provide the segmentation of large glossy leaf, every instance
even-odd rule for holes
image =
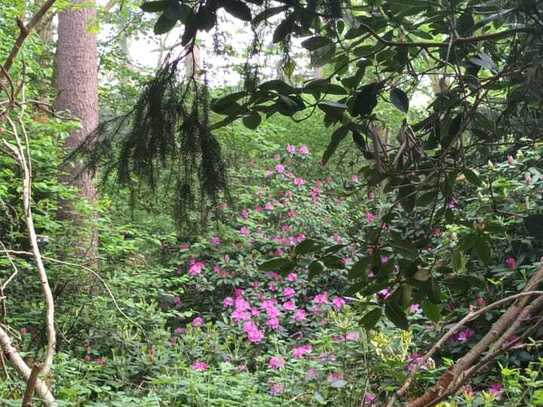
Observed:
[[[394,106],[404,113],[407,113],[409,109],[409,99],[406,93],[401,90],[402,89],[396,88],[392,88],[390,92],[390,99]]]
[[[252,20],[251,10],[245,3],[239,0],[220,0],[220,4],[222,4],[224,8],[228,13],[237,18],[244,21],[248,22]]]
[[[278,7],[273,7],[267,8],[263,11],[254,17],[252,22],[254,26],[257,26],[262,22],[273,16],[285,11],[288,10],[288,6],[276,6]]]
[[[537,215],[530,215],[524,218],[524,224],[530,235],[538,239],[543,239],[543,215],[535,214]]]
[[[276,28],[273,35],[273,43],[277,43],[283,41],[292,31],[294,27],[294,18],[292,14],[283,20]]]
[[[387,303],[385,306],[385,314],[390,321],[399,328],[403,330],[407,330],[409,328],[409,324],[406,316],[404,312],[397,304],[391,303]]]
[[[310,38],[303,41],[301,45],[305,48],[311,51],[315,50],[319,48],[333,44],[331,40],[329,38],[325,37],[317,36],[315,36]]]
[[[382,311],[381,308],[375,308],[367,313],[361,318],[359,322],[365,329],[369,330],[374,328],[375,326],[379,321],[382,315]]]
[[[352,116],[366,116],[372,113],[377,104],[377,97],[382,85],[381,83],[372,83],[362,87],[359,91],[356,92],[351,100],[350,107],[350,112]]]
[[[334,153],[341,142],[347,135],[349,131],[349,126],[342,126],[335,130],[331,137],[331,140],[323,155],[322,162],[325,165],[329,160]]]
[[[140,7],[143,11],[148,12],[164,12],[170,3],[170,1],[168,0],[159,0],[157,1],[148,1],[143,3]]]
[[[167,17],[165,13],[159,17],[154,26],[154,33],[158,35],[166,33],[170,31],[176,24],[176,20],[173,20]]]

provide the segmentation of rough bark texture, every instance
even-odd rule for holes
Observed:
[[[85,7],[65,10],[59,13],[58,24],[58,40],[56,60],[57,76],[57,91],[56,110],[67,112],[72,116],[80,121],[81,130],[72,132],[66,140],[65,145],[68,151],[77,147],[97,127],[99,119],[98,112],[98,97],[97,46],[95,33],[90,32],[89,27],[94,23],[96,16],[95,2],[84,0]],[[97,194],[89,171],[82,169],[80,165],[73,163],[66,168],[66,182],[70,185],[77,187],[81,195],[91,203],[96,201]],[[96,230],[92,230],[79,238],[79,245],[91,263],[96,263],[97,237]],[[73,213],[72,206],[68,202],[63,209],[61,217],[71,219],[80,224],[85,223]],[[83,0],[72,0],[73,4],[83,3]]]

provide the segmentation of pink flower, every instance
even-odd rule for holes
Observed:
[[[278,318],[274,317],[270,318],[266,321],[266,326],[273,330],[277,330],[280,326],[280,324]]]
[[[272,383],[270,386],[270,394],[273,396],[277,396],[282,394],[284,390],[284,385],[280,383]]]
[[[217,246],[221,244],[222,243],[221,239],[217,236],[212,236],[209,241],[211,245]]]
[[[202,271],[205,266],[205,263],[201,261],[197,261],[193,260],[189,263],[189,267],[188,271],[189,275],[194,276],[199,275]]]
[[[342,297],[336,297],[332,300],[332,304],[334,308],[338,311],[342,309],[344,306],[346,302],[345,301]]]
[[[298,149],[299,154],[302,154],[300,155],[305,156],[309,154],[309,150],[307,146],[305,145],[301,145]]]
[[[177,327],[174,331],[174,334],[177,335],[181,335],[185,333],[186,331],[186,329],[181,327]]]
[[[454,339],[456,341],[460,343],[464,343],[468,341],[471,337],[475,335],[475,333],[472,329],[468,328],[466,328],[462,330],[455,334]]]
[[[358,183],[359,181],[359,177],[356,175],[352,175],[351,177],[351,181],[354,183]]]
[[[309,344],[305,344],[303,345],[297,346],[293,348],[292,353],[293,357],[297,359],[298,359],[302,358],[305,354],[313,352],[312,351],[312,346]]]
[[[194,318],[191,324],[194,327],[200,327],[204,325],[204,321],[202,317],[198,317]]]
[[[271,177],[273,174],[274,173],[270,170],[266,170],[265,173],[265,177]]]
[[[289,218],[293,218],[297,216],[297,212],[294,210],[293,209],[289,209],[287,213],[287,217]]]
[[[244,331],[247,335],[248,340],[253,343],[257,343],[261,342],[264,337],[264,334],[260,331],[255,323],[251,321],[248,321],[244,323],[243,327]]]
[[[190,244],[188,243],[181,243],[179,246],[180,250],[188,250],[190,248]]]
[[[191,369],[197,371],[204,371],[208,369],[209,368],[208,364],[202,361],[196,361],[191,365]]]
[[[388,263],[389,259],[389,257],[385,255],[384,255],[380,256],[380,258],[381,264],[385,264]]]
[[[306,311],[302,309],[297,309],[294,313],[293,317],[294,321],[298,322],[302,321],[306,319]]]
[[[282,295],[287,298],[290,298],[294,296],[295,295],[295,291],[294,289],[290,287],[287,287],[283,289]]]
[[[348,341],[358,341],[360,337],[360,336],[359,332],[354,331],[350,331],[345,334],[345,340]]]
[[[293,179],[293,184],[297,187],[303,186],[305,184],[305,180],[302,178],[297,177]]]
[[[421,308],[419,304],[411,304],[409,307],[409,312],[414,314],[418,314],[422,312]]]
[[[273,204],[271,202],[267,202],[264,206],[264,209],[268,211],[272,211],[274,208]]]
[[[284,250],[282,248],[278,248],[274,251],[274,255],[277,257],[282,257],[284,254]]]
[[[374,221],[375,217],[375,215],[371,212],[368,211],[366,214],[366,219],[368,223],[372,223]]]
[[[503,387],[501,384],[497,383],[490,385],[487,392],[491,395],[496,399],[500,399],[503,391]]]
[[[234,301],[232,297],[225,297],[223,301],[223,305],[226,309],[226,307],[230,307],[234,305]]]
[[[296,147],[294,145],[288,144],[286,146],[286,151],[291,154],[295,154],[296,152]]]
[[[371,393],[366,392],[364,395],[363,400],[363,406],[368,406],[372,405],[375,400],[376,400],[376,396]]]
[[[296,306],[294,301],[293,300],[289,300],[282,304],[284,310],[291,311],[292,311],[296,310]]]
[[[268,367],[272,369],[282,369],[285,365],[285,360],[283,357],[279,356],[271,356],[268,362]]]
[[[241,212],[240,215],[241,218],[245,220],[247,220],[249,216],[249,214],[248,210],[244,208]]]
[[[281,164],[277,164],[275,167],[275,171],[280,174],[284,173],[285,169],[285,167]]]
[[[247,235],[248,237],[250,232],[248,227],[246,226],[242,226],[239,232],[241,236],[247,237]]]
[[[511,270],[515,270],[516,268],[516,260],[514,257],[510,256],[506,257],[504,262],[506,267]]]
[[[385,288],[381,290],[377,293],[378,298],[382,299],[380,300],[385,300],[390,297],[391,293],[390,289],[389,288]]]
[[[327,304],[328,302],[328,294],[326,291],[315,295],[314,299],[313,297],[313,302],[316,304]]]
[[[288,282],[293,282],[297,281],[298,276],[297,275],[296,273],[289,273],[286,278]]]

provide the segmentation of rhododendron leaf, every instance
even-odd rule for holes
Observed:
[[[403,310],[396,304],[388,302],[385,306],[385,314],[390,321],[399,328],[403,330],[408,330],[409,326],[409,323],[405,314]]]
[[[367,271],[370,260],[368,257],[364,257],[358,261],[352,266],[350,271],[349,272],[349,278],[353,279],[357,279],[361,281],[367,281],[367,277],[368,277]]]
[[[448,278],[444,280],[445,285],[451,289],[455,290],[466,291],[470,289],[475,287],[484,288],[484,281],[479,278],[474,276],[462,275],[453,276]]]
[[[440,307],[437,305],[430,302],[423,302],[422,304],[422,308],[424,313],[430,320],[434,322],[438,322],[441,318],[441,314]]]
[[[380,308],[375,308],[367,313],[359,320],[359,324],[363,326],[365,329],[370,330],[374,328],[381,318],[382,316],[382,309]]]
[[[305,240],[298,244],[295,249],[295,254],[297,255],[301,255],[310,253],[314,252],[320,248],[322,246],[321,243],[315,240],[311,239],[305,239]]]
[[[463,170],[463,173],[466,179],[472,184],[479,187],[482,186],[482,181],[477,171],[473,169],[471,169],[467,168]]]
[[[524,224],[530,235],[538,239],[543,239],[543,215],[535,214],[537,215],[530,215],[524,218]]]
[[[479,234],[479,238],[477,240],[475,244],[475,249],[479,257],[485,264],[489,264],[491,256],[491,247],[489,241],[487,237],[481,234]]]
[[[242,119],[244,126],[250,129],[256,129],[260,124],[262,119],[258,112],[254,111],[253,111]]]
[[[400,89],[396,88],[392,88],[390,92],[390,99],[393,105],[401,111],[405,113],[407,113],[409,109],[409,99],[406,93]]]
[[[335,255],[329,255],[325,256],[320,259],[326,266],[330,268],[339,269],[344,268],[344,264],[341,258]]]
[[[344,248],[348,246],[344,244],[337,244],[328,247],[324,249],[324,254],[331,254],[335,253]]]
[[[317,260],[316,260],[312,262],[311,262],[308,268],[309,268],[309,273],[308,278],[310,279],[314,278],[317,274],[319,274],[325,270],[325,266],[324,265],[321,261]]]
[[[284,258],[276,258],[272,259],[260,264],[259,268],[264,271],[274,271],[278,270],[283,271],[288,269],[289,270],[293,269],[297,264],[288,258],[282,257]]]
[[[165,10],[168,6],[170,4],[169,0],[160,0],[156,1],[151,1],[145,2],[139,7],[145,12],[161,12]]]
[[[336,150],[341,142],[347,135],[349,131],[349,126],[342,126],[335,130],[331,137],[331,140],[323,155],[322,162],[323,165],[326,165],[329,160]]]

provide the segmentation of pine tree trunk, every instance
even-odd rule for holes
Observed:
[[[80,130],[73,131],[65,141],[65,148],[69,151],[77,147],[96,129],[99,120],[98,109],[98,99],[97,44],[95,34],[89,29],[96,19],[96,10],[94,1],[84,0],[85,6],[81,8],[64,10],[58,14],[58,39],[56,61],[57,76],[56,81],[58,94],[56,102],[56,109],[67,113],[80,121]],[[75,235],[78,254],[86,256],[89,264],[96,265],[97,259],[97,233],[94,224],[94,215],[90,219],[84,219],[76,214],[72,203],[66,202],[61,210],[61,218],[72,220],[78,229],[76,237]],[[65,182],[78,189],[81,197],[87,199],[91,204],[95,203],[97,196],[90,172],[81,167],[79,163],[71,163],[65,169]],[[83,3],[83,0],[72,0],[72,4]]]

